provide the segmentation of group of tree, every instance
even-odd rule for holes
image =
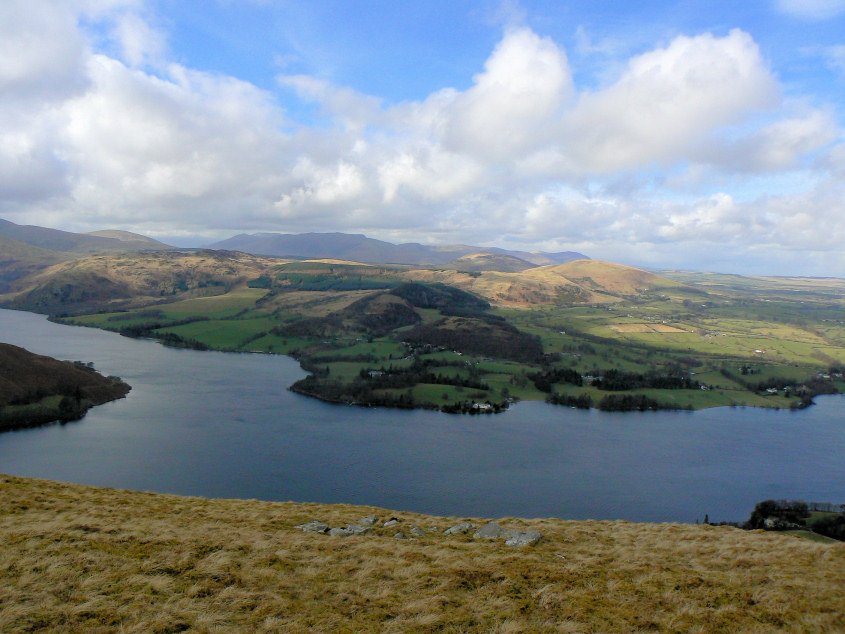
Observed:
[[[431,324],[421,324],[404,333],[403,339],[414,344],[428,344],[462,352],[487,357],[512,360],[527,363],[534,363],[543,356],[542,344],[539,337],[521,332],[514,326],[504,321],[488,319],[457,317],[451,317]]]
[[[650,397],[640,394],[609,394],[601,399],[598,403],[597,408],[603,411],[617,412],[632,411],[649,411],[683,409],[675,405],[662,403]]]
[[[551,393],[553,384],[560,383],[566,383],[578,386],[583,386],[583,380],[581,374],[577,371],[571,368],[546,368],[542,371],[530,374],[528,376],[538,390],[547,393]]]
[[[366,368],[359,370],[359,381],[363,382],[371,389],[397,389],[409,387],[419,384],[447,385],[489,391],[491,387],[486,383],[473,376],[447,375],[431,371],[423,364],[415,364],[406,368],[397,368],[374,370]]]
[[[824,515],[810,522],[811,515],[810,506],[816,508],[820,505],[816,503],[811,505],[806,502],[798,500],[776,500],[770,499],[761,502],[756,505],[749,518],[741,527],[748,529],[791,530],[802,528],[827,537],[841,541],[845,541],[845,505],[839,505],[840,513],[832,512],[834,505],[824,505],[832,509]]]
[[[546,397],[546,402],[557,405],[573,407],[580,409],[590,409],[593,405],[593,401],[590,395],[586,393],[582,393],[578,395],[570,395],[553,392]]]
[[[628,372],[613,368],[613,369],[597,371],[598,377],[593,380],[592,385],[599,389],[607,391],[623,391],[646,388],[661,389],[700,389],[702,384],[681,371],[666,373],[652,371],[644,373],[638,373]]]

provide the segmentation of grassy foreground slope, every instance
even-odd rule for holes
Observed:
[[[267,631],[628,632],[641,630],[700,632],[841,631],[845,626],[840,593],[845,584],[845,545],[814,543],[784,535],[693,525],[505,519],[500,524],[516,529],[535,528],[545,535],[536,547],[513,549],[500,542],[437,534],[409,540],[394,540],[395,528],[347,538],[303,533],[293,527],[316,517],[335,526],[374,513],[382,518],[397,517],[402,525],[449,527],[455,519],[355,506],[202,499],[102,489],[0,475],[0,629],[4,631]]]

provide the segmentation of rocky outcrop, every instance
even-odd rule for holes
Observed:
[[[359,519],[357,523],[349,523],[342,526],[331,527],[326,523],[316,520],[294,527],[306,532],[338,537],[347,537],[355,535],[365,535],[379,529],[376,525],[380,519],[375,515]],[[497,522],[491,521],[480,528],[471,536],[476,539],[504,539],[506,545],[514,547],[534,546],[542,540],[542,535],[536,530],[520,531],[502,528]],[[412,524],[404,530],[399,530],[393,533],[393,538],[399,540],[428,537],[437,533],[437,527],[432,527],[427,530]],[[469,521],[463,521],[448,528],[441,534],[448,536],[464,535],[477,527]],[[400,527],[401,523],[399,519],[393,517],[383,522],[381,529]]]
[[[464,534],[476,527],[474,524],[465,521],[457,524],[449,528],[444,531],[444,535],[449,535]]]

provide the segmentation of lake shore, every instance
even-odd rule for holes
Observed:
[[[478,518],[446,518],[360,506],[211,499],[123,491],[0,475],[0,540],[0,629],[7,631],[87,630],[164,631],[168,628],[250,631],[428,631],[452,627],[464,631],[747,631],[829,631],[845,628],[840,592],[845,582],[845,544],[819,544],[784,535],[710,526],[501,518],[502,527],[540,530],[544,539],[534,547],[512,548],[497,540],[474,539],[470,534],[445,536],[441,531],[461,519],[482,523]],[[316,519],[338,526],[368,515],[379,517],[378,527],[364,536],[337,537],[303,532],[295,526]],[[389,518],[397,518],[400,527],[425,526],[427,535],[410,539],[394,539],[396,527],[380,527]]]

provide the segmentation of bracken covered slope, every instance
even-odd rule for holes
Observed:
[[[669,631],[680,632],[817,632],[845,630],[841,591],[845,584],[845,545],[812,543],[789,536],[696,525],[501,519],[505,528],[540,530],[545,539],[534,547],[511,548],[498,541],[475,540],[468,535],[444,536],[442,530],[458,520],[364,507],[191,498],[93,488],[0,475],[0,631],[153,632],[178,631],[595,632]],[[399,528],[438,526],[425,537],[395,540],[395,528],[378,528],[367,536],[335,537],[305,533],[294,526],[317,518],[335,526],[372,514],[399,518]]]

